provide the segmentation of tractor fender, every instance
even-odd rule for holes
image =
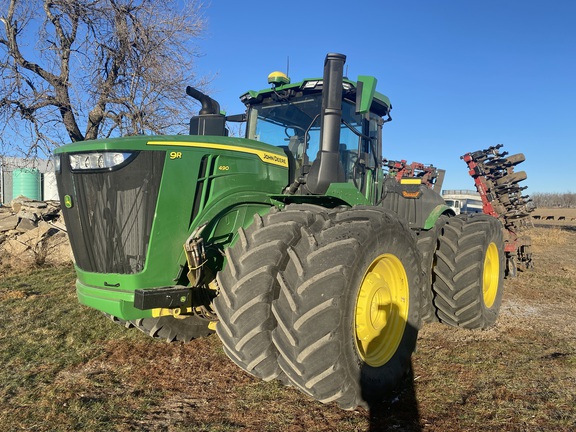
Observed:
[[[423,228],[426,230],[430,229],[435,226],[438,219],[443,215],[447,215],[451,217],[456,216],[455,212],[450,207],[445,204],[439,204],[431,211],[426,220]]]
[[[383,196],[381,204],[383,207],[394,212],[402,219],[406,220],[412,229],[430,229],[442,214],[453,214],[453,213],[439,194],[426,186],[422,184],[418,185],[402,185],[395,179],[389,178],[384,181]]]

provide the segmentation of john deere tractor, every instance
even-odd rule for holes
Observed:
[[[278,379],[325,403],[333,401],[343,408],[362,406],[388,396],[408,371],[421,322],[435,320],[454,326],[475,329],[494,324],[501,302],[504,266],[501,222],[490,216],[454,216],[439,194],[414,177],[385,176],[382,166],[382,126],[390,120],[390,99],[376,91],[376,78],[360,75],[355,82],[343,77],[344,54],[327,54],[323,77],[292,83],[284,73],[270,74],[268,89],[242,94],[247,113],[225,117],[216,101],[192,87],[186,92],[201,103],[199,114],[190,120],[190,135],[166,136],[135,136],[69,144],[56,150],[58,188],[75,259],[78,300],[125,325],[136,327],[153,337],[185,342],[217,332],[230,359],[248,373],[265,380]],[[233,120],[246,122],[246,138],[228,137],[226,125]]]

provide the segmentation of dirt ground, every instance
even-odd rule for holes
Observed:
[[[153,340],[134,329],[128,330],[106,320],[96,312],[77,305],[72,288],[73,274],[70,268],[58,279],[67,291],[48,306],[34,304],[45,292],[31,283],[18,287],[7,281],[4,288],[0,285],[0,299],[11,311],[24,317],[45,315],[45,321],[41,328],[30,323],[23,343],[10,345],[9,341],[18,334],[14,329],[0,330],[0,342],[6,355],[0,363],[4,390],[0,390],[0,422],[5,430],[186,431],[469,431],[576,431],[576,232],[550,228],[532,229],[535,269],[505,281],[505,292],[500,316],[495,326],[485,331],[468,331],[450,328],[438,323],[426,325],[420,332],[417,352],[413,358],[413,374],[393,401],[367,410],[343,411],[332,405],[323,405],[292,389],[274,382],[264,383],[242,372],[227,359],[217,338],[213,336],[188,343],[169,344]],[[40,274],[41,284],[56,285],[48,276]],[[21,353],[25,344],[31,349],[37,343],[37,352]],[[55,359],[76,349],[70,360]],[[62,316],[71,321],[70,327],[63,328]],[[52,316],[55,304],[64,309]],[[52,291],[46,291],[48,299],[57,295]],[[47,347],[62,344],[62,349]]]
[[[202,379],[183,380],[180,395],[169,399],[153,413],[147,413],[162,425],[168,413],[171,420],[162,426],[168,426],[177,418],[194,418],[194,427],[201,428],[213,423],[215,414],[223,408],[231,430],[280,430],[282,424],[292,430],[435,430],[558,430],[563,427],[560,422],[555,429],[547,420],[545,411],[538,407],[542,402],[557,418],[567,414],[566,431],[576,425],[574,406],[576,391],[576,368],[572,367],[572,374],[564,375],[564,370],[555,371],[555,363],[570,362],[574,366],[576,323],[575,315],[576,295],[576,272],[575,235],[554,230],[538,231],[534,237],[537,268],[534,272],[524,272],[516,279],[506,281],[506,294],[498,324],[487,331],[475,332],[448,328],[440,324],[426,325],[420,333],[418,352],[414,358],[414,382],[408,382],[394,404],[372,407],[371,414],[361,410],[349,413],[311,401],[292,390],[287,391],[274,384],[264,385],[240,372],[228,363],[223,364],[219,372],[213,371],[214,361],[199,361],[196,372]],[[203,342],[172,348],[178,351],[158,365],[156,355],[150,355],[155,367],[147,373],[147,380],[163,385],[166,374],[174,375],[174,359],[189,357],[182,350],[194,350],[193,357],[203,356],[193,347],[206,349]],[[130,358],[121,358],[122,347],[114,346],[106,362],[123,363]],[[237,393],[240,382],[242,406],[238,407]],[[542,284],[540,277],[544,272],[550,284]],[[251,385],[258,389],[253,397],[249,395]],[[213,339],[209,344],[219,350],[219,343]],[[482,419],[478,409],[487,417]],[[165,347],[157,347],[165,354]],[[562,390],[563,385],[572,391]],[[568,398],[565,402],[555,399]]]

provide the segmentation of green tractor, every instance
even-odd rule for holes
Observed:
[[[424,321],[438,321],[461,328],[484,328],[494,323],[501,303],[505,255],[500,221],[491,216],[455,216],[438,193],[422,184],[418,177],[396,179],[385,175],[382,168],[382,127],[390,118],[391,101],[376,90],[376,78],[360,75],[355,83],[343,77],[344,54],[327,54],[323,77],[292,83],[282,72],[269,75],[270,88],[241,95],[247,113],[225,117],[216,101],[189,86],[187,93],[203,105],[190,122],[190,135],[166,136],[135,136],[69,144],[55,150],[58,187],[75,261],[79,302],[99,310],[128,327],[134,326],[154,337],[185,342],[217,332],[230,359],[248,373],[267,381],[277,379],[325,403],[334,402],[346,410],[388,397],[409,370],[419,328]],[[226,121],[246,121],[246,138],[228,137]]]

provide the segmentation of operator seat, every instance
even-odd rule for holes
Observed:
[[[295,160],[295,169],[298,170],[302,167],[303,163],[304,151],[304,142],[303,138],[298,135],[295,135],[290,137],[288,145],[288,148],[292,154]]]

